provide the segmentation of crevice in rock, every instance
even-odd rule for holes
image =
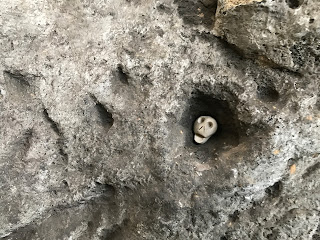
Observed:
[[[15,83],[20,85],[21,86],[26,87],[30,87],[30,84],[27,79],[26,76],[25,76],[19,72],[16,72],[4,71],[4,74],[10,78],[10,79],[15,80]]]
[[[58,126],[58,123],[57,123],[50,117],[46,108],[45,109],[44,107],[43,112],[44,117],[50,125],[53,130],[58,136],[62,136],[62,132],[60,130]]]
[[[96,194],[103,195],[105,197],[112,197],[116,194],[116,190],[115,187],[109,184],[105,183],[101,183],[97,181],[95,181],[95,185],[96,185],[94,190]]]
[[[31,145],[31,139],[33,135],[33,129],[28,129],[23,135],[23,144],[25,152],[26,152],[30,149]]]
[[[71,229],[75,229],[78,224],[88,221],[89,225],[93,224],[89,230],[92,230],[86,236],[95,234],[97,229],[100,227],[101,216],[103,212],[110,211],[110,219],[117,219],[118,205],[112,194],[112,198],[105,199],[105,196],[97,195],[99,196],[90,196],[71,203],[63,203],[56,205],[51,204],[51,208],[45,210],[34,218],[28,224],[11,229],[11,232],[6,235],[3,239],[11,240],[16,239],[32,239],[36,236],[41,239],[48,239],[48,235],[50,239],[63,239],[70,234]],[[68,222],[71,224],[65,224],[62,222]],[[121,223],[119,226],[123,226]],[[91,239],[90,237],[85,239]]]
[[[280,99],[280,95],[272,81],[269,77],[265,75],[261,75],[254,80],[255,81],[257,85],[257,89],[256,94],[258,99],[264,102],[276,102]]]
[[[69,188],[69,184],[68,184],[67,180],[63,180],[62,182],[66,188]]]
[[[257,95],[260,100],[266,102],[276,102],[279,98],[280,97],[279,93],[272,84],[270,84],[262,83],[257,86]]]
[[[90,96],[95,103],[96,108],[98,113],[101,125],[107,130],[105,131],[109,131],[109,130],[112,126],[114,122],[112,115],[104,105],[98,101],[98,100],[92,93]]]
[[[114,75],[124,84],[128,85],[129,83],[129,73],[127,72],[122,64],[118,64],[117,66],[117,70],[115,72],[114,70]]]
[[[12,103],[17,103],[20,105],[28,105],[31,101],[31,95],[32,91],[30,83],[26,76],[18,72],[14,72],[4,71],[5,89],[8,94],[8,100],[9,98]]]
[[[66,165],[68,163],[69,159],[68,155],[65,150],[66,146],[65,145],[66,140],[62,131],[60,128],[59,124],[52,119],[49,114],[47,109],[45,108],[43,108],[43,115],[45,120],[49,123],[52,130],[57,134],[58,138],[56,142],[59,154],[62,158]]]
[[[304,0],[286,0],[287,5],[291,8],[294,9],[299,8],[304,2]]]
[[[271,186],[266,189],[265,191],[268,196],[272,198],[275,198],[280,196],[283,188],[283,185],[281,181],[277,181],[279,182],[273,183],[275,184]]]
[[[66,165],[69,161],[69,157],[66,151],[65,150],[66,147],[65,144],[66,141],[64,137],[60,137],[57,141],[56,143],[57,143],[59,154],[62,158]]]

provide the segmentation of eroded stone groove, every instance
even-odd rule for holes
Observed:
[[[99,116],[101,125],[108,131],[108,130],[112,127],[114,120],[112,117],[112,115],[103,104],[100,103],[94,95],[90,95],[94,102],[95,102],[95,106],[97,110],[98,116]],[[123,72],[122,74],[124,74]]]

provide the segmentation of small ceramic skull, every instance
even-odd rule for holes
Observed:
[[[194,139],[196,143],[202,144],[206,142],[217,130],[218,126],[216,120],[213,118],[209,116],[201,116],[195,121],[193,131],[194,129]]]

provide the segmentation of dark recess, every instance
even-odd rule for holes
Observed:
[[[240,213],[237,209],[234,213],[229,216],[229,219],[233,222],[235,222],[239,220],[239,217]]]
[[[27,152],[30,149],[31,145],[31,139],[33,136],[33,129],[29,129],[23,134],[22,141],[24,146]]]
[[[56,142],[58,149],[60,155],[65,163],[69,163],[68,162],[69,157],[65,150],[66,148],[66,140],[64,136],[62,131],[60,129],[59,125],[50,117],[46,108],[43,109],[43,114],[45,119],[50,125],[50,126],[54,132],[58,135],[58,138]]]
[[[203,162],[207,162],[213,160],[221,155],[230,157],[238,151],[239,153],[228,160],[233,161],[237,161],[245,156],[249,160],[251,148],[260,149],[262,145],[262,141],[268,137],[270,129],[264,124],[260,122],[253,124],[250,123],[252,117],[249,111],[246,111],[242,103],[234,92],[242,92],[236,85],[228,86],[221,84],[217,84],[214,86],[198,86],[194,91],[186,104],[186,107],[179,123],[185,130],[185,148],[189,149],[195,153],[195,157]],[[205,144],[197,144],[194,139],[193,125],[198,116],[210,115],[217,121],[218,127],[217,131]],[[238,113],[238,108],[242,108],[241,119],[246,119],[246,121],[240,120]],[[223,176],[227,178],[231,177],[230,172],[226,172]],[[222,154],[229,152],[231,154],[224,155]]]
[[[65,164],[67,164],[69,160],[69,157],[66,151],[64,150],[67,148],[66,145],[66,140],[63,136],[62,134],[57,140],[56,144],[57,144],[60,156],[61,156]]]
[[[101,103],[97,103],[96,106],[102,123],[105,128],[110,129],[113,124],[114,120],[112,117],[112,114],[108,112],[108,111]]]
[[[117,70],[115,72],[116,77],[124,84],[128,85],[129,83],[128,78],[129,80],[129,75],[128,73],[123,66],[124,65],[118,64],[117,66]]]
[[[62,134],[60,130],[59,129],[58,125],[49,115],[46,108],[44,108],[43,112],[45,119],[49,122],[51,127],[57,135],[62,136]]]
[[[304,0],[286,0],[286,2],[290,8],[295,9],[299,7],[303,4]]]
[[[69,185],[67,181],[65,180],[63,180],[62,183],[63,183],[65,187],[69,187]]]
[[[265,102],[276,102],[279,98],[279,94],[277,90],[272,86],[270,86],[262,84],[257,86],[257,95],[259,99]]]
[[[16,80],[16,83],[20,84],[21,86],[28,87],[30,86],[30,83],[27,81],[26,76],[22,75],[22,74],[17,72],[17,73],[12,72],[8,71],[4,71],[5,76],[6,75],[10,78]]]
[[[272,198],[279,197],[282,191],[283,187],[282,183],[283,182],[279,181],[277,182],[273,185],[267,188],[265,191],[268,195],[269,196]]]
[[[264,102],[275,102],[279,100],[280,96],[279,92],[276,89],[271,79],[267,79],[269,78],[265,76],[263,76],[258,79],[254,80],[257,84],[257,98]]]
[[[185,112],[181,121],[180,120],[180,124],[190,130],[186,137],[187,137],[186,142],[188,146],[197,145],[193,139],[193,134],[192,130],[194,122],[199,116],[204,116],[206,115],[211,116],[217,121],[218,125],[218,129],[216,133],[209,139],[207,143],[197,146],[203,148],[218,149],[226,147],[233,147],[238,145],[239,143],[240,136],[245,135],[246,131],[245,125],[241,123],[237,117],[237,114],[234,109],[230,107],[230,102],[234,107],[237,103],[236,98],[232,96],[229,102],[215,98],[210,95],[197,91],[193,95],[189,102],[189,108]]]
[[[91,94],[91,98],[92,98],[96,105],[96,108],[98,112],[101,124],[107,131],[111,128],[114,122],[112,115],[104,105],[99,102],[95,96]]]
[[[95,192],[98,194],[100,194],[107,198],[108,197],[113,197],[115,195],[116,191],[116,189],[111,185],[104,183],[102,183],[95,181],[96,186],[95,188]]]
[[[214,17],[216,12],[217,6],[217,0],[175,0],[174,3],[178,5],[178,12],[179,14],[182,18],[185,24],[192,25],[202,25],[210,29],[213,27],[214,21]]]
[[[157,9],[160,13],[161,12],[169,14],[173,11],[168,6],[162,3],[158,5],[157,4]]]

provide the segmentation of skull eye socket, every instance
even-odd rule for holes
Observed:
[[[205,117],[199,117],[197,120],[198,123],[204,123],[205,121]]]
[[[212,122],[208,122],[208,125],[211,129],[213,127],[213,123]]]

